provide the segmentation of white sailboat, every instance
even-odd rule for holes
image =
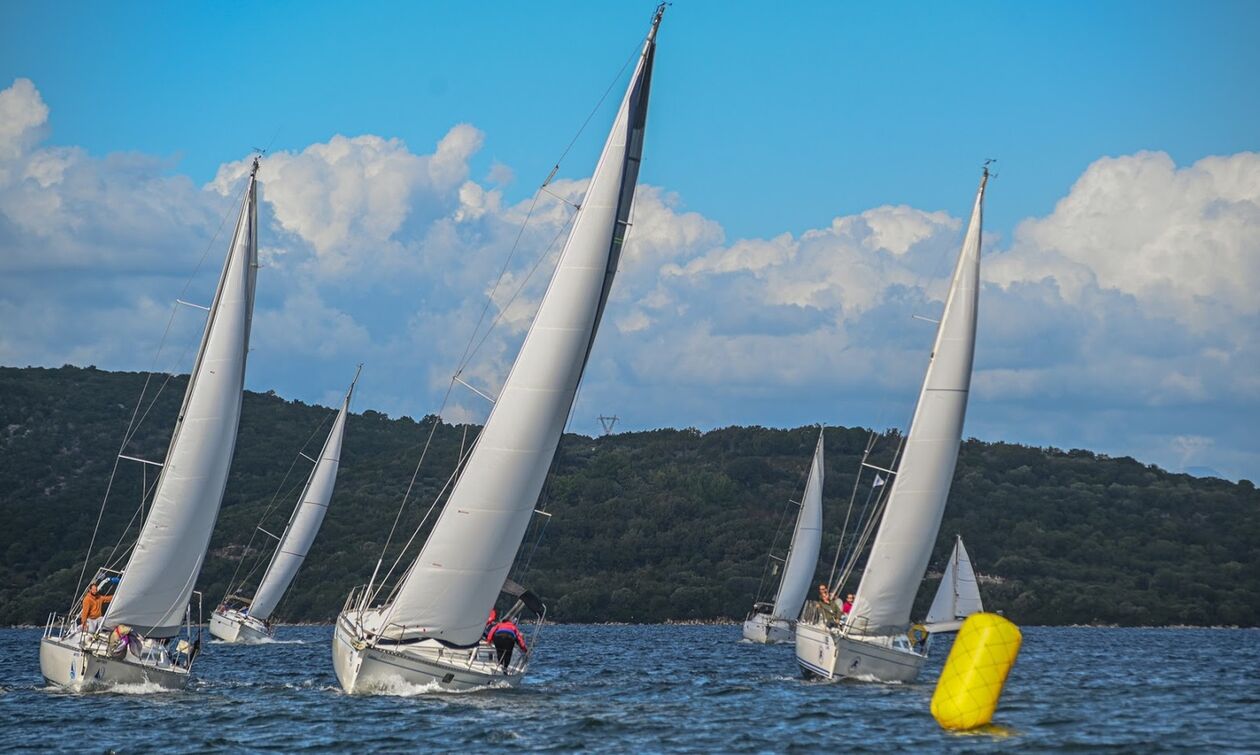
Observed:
[[[816,567],[821,544],[822,492],[824,477],[823,458],[824,448],[823,433],[820,431],[797,517],[789,550],[783,561],[782,576],[773,602],[757,602],[743,624],[743,637],[749,641],[768,644],[787,643],[793,640],[796,621],[807,597]]]
[[[200,608],[194,623],[190,604],[221,503],[235,447],[242,401],[257,270],[257,158],[253,165],[236,228],[209,313],[197,355],[147,516],[124,570],[100,569],[90,584],[117,585],[101,621],[81,622],[82,615],[50,616],[40,646],[41,674],[51,684],[74,689],[120,683],[153,683],[165,688],[183,687],[200,646],[200,635],[191,643],[193,623],[200,625]],[[184,640],[173,642],[184,631]]]
[[[956,535],[955,543],[938,589],[924,622],[924,628],[930,633],[956,632],[969,615],[984,611],[976,577],[972,564],[961,537]]]
[[[848,677],[882,681],[910,681],[916,678],[927,657],[927,631],[910,620],[913,601],[924,577],[941,522],[957,460],[971,380],[977,318],[983,199],[989,173],[986,165],[977,192],[970,221],[954,273],[926,375],[898,469],[893,480],[851,611],[846,615],[814,600],[807,605],[796,627],[796,656],[803,673],[828,679]],[[834,592],[839,592],[846,575],[842,574]]]
[[[610,132],[540,307],[492,410],[418,556],[390,595],[372,583],[351,593],[336,624],[332,649],[336,675],[346,692],[368,692],[399,683],[462,689],[517,684],[527,669],[529,655],[521,652],[501,666],[493,647],[482,642],[488,614],[502,590],[519,598],[505,616],[511,619],[527,607],[541,616],[546,610],[530,593],[505,580],[528,527],[568,416],[608,298],[627,229],[641,157],[657,33],[664,5],[658,7]]]
[[[239,589],[232,589],[221,604],[212,612],[209,629],[212,636],[224,642],[253,644],[269,640],[274,635],[270,620],[277,606],[295,578],[319,531],[331,500],[340,464],[340,457],[346,422],[353,391],[359,375],[357,371],[355,377],[346,393],[317,461],[309,476],[287,525],[281,536],[266,570],[251,598],[239,594]]]

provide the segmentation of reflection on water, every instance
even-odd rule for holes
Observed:
[[[563,626],[546,628],[528,677],[520,688],[455,694],[407,686],[383,695],[343,695],[331,667],[331,627],[280,627],[277,642],[261,646],[208,645],[185,692],[130,689],[77,696],[44,688],[38,672],[38,630],[0,630],[0,748],[179,750],[304,747],[341,750],[464,749],[508,744],[530,749],[742,751],[839,748],[960,750],[1061,749],[1260,748],[1260,630],[1025,628],[1023,647],[992,725],[970,733],[943,732],[929,715],[929,700],[949,643],[939,641],[920,682],[902,685],[805,682],[796,674],[792,645],[764,646],[740,642],[739,626]]]

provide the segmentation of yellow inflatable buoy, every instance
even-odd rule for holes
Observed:
[[[989,613],[976,613],[967,618],[961,627],[942,672],[931,701],[931,714],[944,729],[958,731],[972,729],[990,723],[1009,672],[1015,661],[1022,642],[1022,634],[1016,625],[1003,617]]]

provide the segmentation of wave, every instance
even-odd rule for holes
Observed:
[[[444,695],[474,693],[489,690],[511,689],[511,685],[504,681],[498,681],[484,686],[463,690],[454,690],[442,687],[440,683],[436,680],[424,683],[413,683],[397,678],[375,682],[361,692],[352,693],[356,695],[368,695],[400,697],[407,698],[435,694],[440,694]]]

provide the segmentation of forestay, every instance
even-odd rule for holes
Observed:
[[[257,188],[255,164],[229,251],[210,310],[199,349],[156,488],[151,508],[104,621],[107,628],[126,623],[145,636],[160,638],[177,635],[208,545],[220,506],[234,451],[239,421],[253,307],[257,264]]]
[[[908,625],[913,601],[923,578],[939,528],[955,468],[969,392],[972,369],[977,316],[983,197],[988,174],[986,169],[978,190],[967,233],[957,262],[927,372],[899,466],[849,620],[850,631],[869,634],[885,634],[902,630]]]
[[[647,39],[547,291],[502,390],[458,480],[424,546],[402,582],[392,605],[383,609],[386,635],[437,637],[455,644],[470,644],[480,639],[488,609],[493,605],[525,533],[569,413],[612,285],[627,227],[640,162],[659,14]]]
[[[784,570],[772,612],[775,618],[794,620],[799,616],[815,572],[821,543],[822,493],[824,478],[823,458],[824,450],[823,435],[821,431],[813,457]]]
[[[263,621],[268,619],[291,584],[306,557],[325,517],[336,482],[345,427],[354,386],[352,382],[302,494],[250,605],[249,614]]]
[[[984,610],[975,573],[968,554],[960,537],[957,537],[939,587],[924,622],[932,629],[937,626],[944,627],[952,624],[973,614]]]

